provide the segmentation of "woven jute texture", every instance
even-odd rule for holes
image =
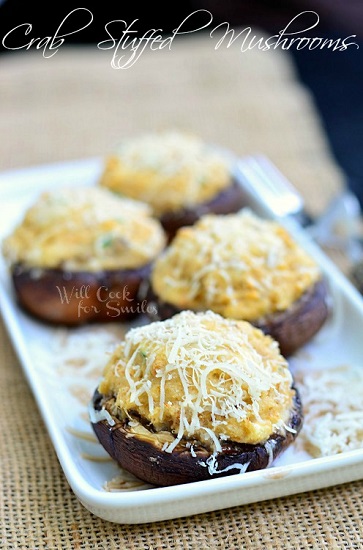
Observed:
[[[312,213],[321,212],[344,184],[343,176],[333,160],[309,93],[297,81],[288,54],[252,51],[242,53],[236,48],[214,50],[214,43],[208,36],[182,40],[169,51],[146,52],[129,70],[114,70],[110,64],[112,52],[101,52],[94,46],[83,48],[62,48],[52,59],[44,59],[39,51],[0,57],[0,169],[18,168],[45,163],[104,155],[123,137],[144,131],[170,127],[194,131],[207,140],[231,149],[237,154],[265,153],[302,192]],[[304,549],[320,549],[363,548],[362,524],[363,510],[362,497],[363,481],[230,509],[153,524],[125,525],[106,522],[88,512],[75,497],[64,476],[29,387],[13,351],[5,327],[0,327],[0,389],[1,547],[8,549],[201,549]]]

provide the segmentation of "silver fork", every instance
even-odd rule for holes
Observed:
[[[306,211],[303,198],[292,184],[266,156],[259,155],[239,159],[236,164],[236,176],[248,193],[252,202],[256,204],[275,218],[293,217],[302,226],[320,246],[340,250],[347,258],[352,267],[351,272],[352,277],[358,288],[363,289],[363,246],[360,232],[361,218],[362,213],[358,199],[349,189],[343,189],[341,193],[337,195],[318,219],[314,220]]]
[[[300,217],[305,211],[304,202],[302,197],[288,180],[267,157],[260,155],[241,158],[236,165],[236,177],[240,180],[253,202],[255,201],[275,217],[295,216]]]

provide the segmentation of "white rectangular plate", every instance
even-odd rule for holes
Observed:
[[[211,511],[339,484],[363,478],[363,449],[315,459],[294,444],[270,469],[172,487],[156,488],[141,485],[137,490],[116,492],[105,489],[105,484],[120,474],[119,468],[109,459],[99,443],[91,440],[93,433],[87,417],[87,404],[96,386],[107,358],[105,354],[128,326],[115,323],[106,327],[92,326],[73,329],[51,328],[30,318],[17,307],[6,266],[1,258],[0,269],[0,303],[3,317],[13,344],[36,400],[67,480],[78,498],[87,509],[97,516],[116,523],[143,523],[163,520]],[[309,371],[316,368],[332,369],[340,365],[357,365],[362,363],[363,353],[362,325],[363,321],[363,299],[337,268],[312,241],[306,232],[290,221],[284,221],[297,240],[319,263],[329,282],[333,300],[332,315],[317,337],[291,360],[292,368]],[[2,209],[0,224],[0,239],[8,234],[28,206],[43,189],[63,185],[95,185],[102,167],[101,160],[96,158],[0,173],[0,198]],[[272,217],[268,206],[251,198],[251,206],[261,215]],[[88,358],[84,356],[84,348],[88,348]]]

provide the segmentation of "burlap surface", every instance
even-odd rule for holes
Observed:
[[[170,51],[146,52],[134,66],[127,70],[111,69],[111,52],[99,52],[96,47],[63,49],[51,59],[44,59],[38,51],[0,58],[0,170],[44,163],[103,155],[124,136],[158,128],[173,127],[195,131],[206,139],[231,149],[239,155],[258,152],[268,155],[302,192],[312,213],[321,212],[343,184],[342,174],[333,161],[311,98],[297,81],[287,54],[250,51],[242,54],[237,48],[214,50],[211,38],[200,37],[181,41]],[[287,548],[363,548],[362,525],[363,510],[362,497],[363,481],[322,490],[202,515],[153,524],[131,526],[108,523],[89,513],[74,496],[62,472],[35,403],[3,327],[0,331],[0,393],[1,513],[2,547],[12,549],[107,549],[264,548],[268,549]]]

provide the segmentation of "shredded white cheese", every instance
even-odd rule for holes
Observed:
[[[95,410],[92,404],[91,402],[88,407],[88,411],[91,423],[97,423],[101,421],[106,420],[107,422],[110,426],[114,426],[115,425],[115,421],[112,417],[110,413],[104,408],[103,408],[99,410]]]
[[[356,449],[363,448],[363,370],[361,366],[341,366],[339,367],[303,373],[297,373],[296,378],[301,394],[305,418],[304,425],[299,437],[308,452],[314,456],[328,456]]]
[[[204,462],[199,460],[199,465],[203,466],[208,468],[208,474],[212,475],[225,473],[233,469],[238,469],[240,474],[245,473],[251,461],[244,463],[234,463],[222,469],[219,469],[218,460],[217,462],[216,451]]]
[[[275,342],[247,323],[227,320],[210,311],[198,314],[186,310],[169,320],[132,329],[126,334],[124,343],[120,345],[106,368],[105,377],[98,390],[105,395],[115,394],[119,410],[136,410],[158,430],[167,429],[175,433],[175,438],[164,450],[171,453],[183,438],[196,438],[218,452],[222,449],[220,441],[229,438],[236,441],[256,443],[267,439],[271,433],[283,427],[289,415],[292,401],[291,384],[292,378],[285,359],[281,356]],[[115,376],[115,361],[118,366]]]

